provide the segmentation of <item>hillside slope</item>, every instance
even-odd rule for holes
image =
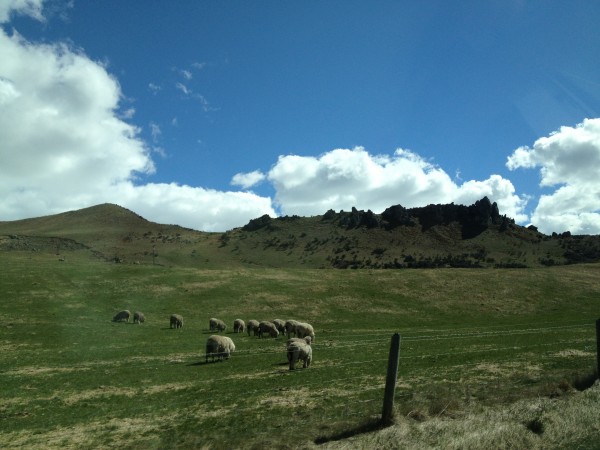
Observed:
[[[58,253],[85,249],[97,256],[111,261],[212,268],[240,266],[373,269],[392,268],[482,267],[534,267],[600,261],[600,240],[599,236],[544,235],[534,228],[516,225],[512,219],[501,215],[496,204],[485,197],[472,205],[429,205],[425,207],[408,209],[398,205],[388,208],[381,214],[356,210],[335,212],[331,210],[320,216],[308,217],[289,216],[274,218],[265,216],[251,220],[247,225],[221,233],[207,233],[172,225],[156,224],[118,205],[106,204],[50,216],[0,223],[0,250],[41,251]]]

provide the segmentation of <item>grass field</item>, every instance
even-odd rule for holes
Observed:
[[[84,251],[73,251],[61,262],[55,254],[13,251],[0,254],[0,448],[261,448],[267,445],[280,448],[312,448],[322,441],[326,447],[451,448],[466,423],[476,427],[498,415],[522,417],[512,449],[560,432],[561,422],[545,419],[551,409],[566,411],[579,398],[572,410],[582,414],[584,401],[598,388],[574,394],[596,366],[595,320],[600,316],[600,265],[578,265],[537,269],[333,270],[291,269],[253,269],[209,270],[101,262]],[[294,318],[312,323],[316,330],[313,365],[308,369],[288,371],[284,338],[260,339],[231,332],[235,318],[265,320]],[[370,435],[372,440],[336,440],[370,428],[381,413],[390,337],[397,331],[402,339],[395,408],[398,426]],[[210,316],[223,319],[237,348],[229,361],[205,364],[204,349]],[[586,449],[600,433],[598,427],[582,427],[583,417],[572,429],[572,442]],[[144,311],[147,323],[140,325],[110,322],[120,309]],[[169,315],[181,313],[186,321],[182,330],[169,329]],[[591,422],[600,423],[598,404],[588,399]],[[565,442],[554,440],[539,448],[560,448]]]

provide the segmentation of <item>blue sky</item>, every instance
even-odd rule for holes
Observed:
[[[377,213],[394,204],[411,207],[450,202],[470,204],[486,195],[519,224],[534,223],[542,232],[600,233],[600,32],[600,4],[595,2],[529,1],[404,2],[330,1],[162,1],[106,0],[100,1],[4,0],[0,6],[0,136],[0,193],[0,221],[62,212],[106,202],[118,203],[152,220],[210,231],[224,231],[263,214],[319,215],[330,209],[370,209]]]

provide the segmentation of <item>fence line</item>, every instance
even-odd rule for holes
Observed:
[[[337,420],[343,417],[358,416],[364,417],[365,413],[364,409],[353,406],[359,403],[363,405],[373,405],[373,415],[380,404],[385,378],[386,347],[383,347],[382,356],[361,361],[348,361],[340,362],[329,360],[327,364],[311,366],[307,373],[290,372],[286,367],[282,369],[266,367],[264,372],[238,373],[227,375],[217,379],[196,380],[191,387],[197,387],[211,397],[215,384],[221,388],[231,382],[250,377],[270,377],[274,375],[287,376],[292,380],[302,376],[301,383],[286,387],[280,385],[282,391],[273,391],[272,383],[265,383],[260,387],[245,392],[245,398],[256,396],[256,402],[246,406],[235,406],[235,396],[240,393],[219,390],[219,398],[223,401],[220,407],[231,406],[226,408],[232,412],[257,411],[269,405],[287,407],[285,401],[279,404],[279,399],[284,399],[288,393],[295,390],[319,388],[324,392],[313,392],[309,394],[312,401],[322,396],[336,395],[331,389],[349,391],[350,386],[362,384],[360,392],[364,393],[364,389],[375,392],[373,398],[359,399],[351,392],[352,401],[335,408],[341,413],[328,419]],[[590,332],[590,337],[519,345],[433,353],[427,354],[401,355],[400,360],[405,362],[433,358],[518,350],[559,348],[571,345],[589,344],[591,354],[594,340]],[[375,376],[363,372],[355,375],[323,379],[315,379],[306,375],[331,369],[331,367],[358,367],[381,363],[381,374]],[[177,407],[192,407],[202,403],[201,397],[190,395],[179,398]],[[396,398],[409,398],[416,395],[423,395],[425,391],[399,386]],[[513,354],[500,359],[496,357],[493,362],[499,364],[510,362],[522,363],[524,354]],[[231,358],[250,357],[267,353],[279,353],[283,356],[284,350],[275,351],[268,349],[268,351],[234,353]],[[487,357],[480,360],[459,364],[467,372],[485,362]],[[474,379],[466,384],[474,388],[492,386],[496,381],[484,382],[480,380]],[[539,356],[548,359],[559,357],[546,353]],[[407,379],[413,382],[422,375],[415,374]],[[460,381],[438,380],[440,382],[464,384]],[[568,328],[570,327],[551,327],[550,329]],[[444,365],[448,370],[455,366]],[[462,373],[456,373],[457,377],[463,377]],[[420,339],[413,342],[418,345]],[[291,401],[295,401],[295,397],[291,396]],[[539,330],[547,330],[550,328],[546,327]],[[167,360],[168,356],[159,359]],[[400,367],[401,371],[403,366],[401,361]],[[197,355],[202,358],[206,355]],[[503,375],[499,374],[497,380]]]
[[[432,335],[420,336],[412,336],[402,337],[402,342],[436,341],[441,340],[463,339],[472,338],[484,338],[548,333],[556,330],[565,329],[583,329],[584,327],[580,325],[573,325],[569,326],[561,326],[502,331],[478,333],[465,333],[437,336]],[[322,344],[323,338],[313,344],[313,348],[322,351],[335,351],[338,349],[343,349],[361,347],[372,347],[379,345],[387,346],[389,342],[389,335],[387,339],[351,340],[341,339],[330,345],[331,340],[327,340]],[[277,348],[270,347],[258,349],[236,350],[235,355],[237,356],[284,353],[285,351],[285,342],[279,341],[282,345]],[[205,357],[203,353],[198,356]]]
[[[402,333],[402,340],[429,340],[446,339],[452,337],[482,337],[502,335],[524,334],[564,329],[589,328],[591,324],[585,324],[563,325],[558,326],[501,330],[493,331],[482,331],[478,328],[473,329],[478,331],[462,333],[454,333],[446,334],[447,331],[455,331],[458,329],[444,329],[434,330],[436,329],[426,330],[426,335],[407,333]],[[388,341],[390,335],[402,329],[398,329],[367,334],[363,333],[336,334],[332,335],[338,338],[368,336],[381,336],[383,341],[384,336]],[[329,338],[329,335],[325,336],[320,335],[321,339]],[[372,341],[379,341],[380,339],[373,338]],[[463,330],[469,330],[469,328],[463,328]]]
[[[527,323],[505,324],[469,327],[436,328],[418,327],[402,328],[402,327],[373,330],[364,330],[358,329],[347,334],[340,335],[345,336],[369,335],[376,336],[383,335],[388,337],[396,331],[403,330],[403,336],[409,336],[415,333],[442,333],[450,331],[453,332],[464,330],[476,332],[486,332],[486,330],[491,330],[499,328],[508,330],[513,328],[517,330],[522,329],[536,329],[572,327],[589,327],[591,323],[587,322],[562,323],[558,326],[556,322],[535,322],[533,323],[541,325],[546,324],[550,326],[546,327],[541,327],[531,328],[531,322]],[[323,334],[340,336],[336,331],[328,330],[323,330]]]
[[[521,351],[529,349],[546,347],[575,345],[580,344],[593,344],[594,338],[582,338],[549,342],[518,345],[512,345],[501,347],[490,347],[459,351],[442,352],[426,354],[407,355],[401,355],[399,359],[405,361],[414,360],[434,359],[442,357],[449,357],[465,355],[471,355],[479,353],[484,353],[508,351]],[[382,349],[382,356],[378,358],[374,358],[366,360],[358,360],[339,362],[320,367],[315,365],[311,366],[311,370],[318,370],[330,369],[333,364],[335,367],[358,366],[368,364],[387,362],[385,352],[387,348]],[[248,357],[253,357],[257,354],[278,354],[282,356],[282,362],[285,363],[283,357],[285,354],[285,350],[276,350],[255,353],[251,351],[247,351],[243,354],[234,353],[231,358]],[[463,366],[474,365],[480,364],[476,362],[474,363],[462,363]],[[505,360],[515,360],[515,354]],[[206,354],[200,354],[199,358],[205,358]]]
[[[551,353],[547,351],[538,355],[542,359],[564,358],[558,354],[560,349],[574,345],[579,346],[585,344],[587,349],[592,349],[594,341],[592,336],[570,339],[554,340],[550,342],[540,342],[532,344],[512,345],[497,347],[490,347],[468,350],[444,352],[431,354],[423,354],[404,356],[399,356],[402,361],[465,355],[473,355],[479,353],[484,353],[510,351],[520,351],[518,355],[512,354],[504,358],[492,360],[496,364],[502,364],[507,362],[524,363],[525,351],[542,348],[557,349]],[[382,369],[382,374],[376,377],[365,373],[349,377],[337,377],[333,379],[321,380],[303,380],[300,388],[311,388],[315,386],[326,389],[330,386],[338,386],[343,383],[347,386],[356,380],[368,380],[371,384],[371,390],[381,391],[385,377]],[[583,325],[567,325],[538,328],[532,328],[520,330],[502,330],[493,332],[458,334],[446,338],[516,336],[532,334],[537,332],[548,333],[559,330],[583,328]],[[334,367],[355,366],[363,366],[367,364],[386,363],[385,354],[378,358],[360,361],[348,361],[341,363],[334,363]],[[364,417],[364,411],[353,412],[356,408],[340,406],[341,415],[330,417],[329,420],[338,420],[342,417],[346,417],[354,415]],[[479,380],[470,380],[465,386],[471,387],[482,386],[486,389],[491,385],[499,382],[501,374],[497,374],[496,381],[483,382]],[[467,363],[462,362],[458,366],[469,371],[485,362],[487,357],[480,360]],[[424,393],[411,388],[410,392],[402,391],[395,396],[405,398]],[[360,403],[367,404],[380,401],[380,397],[364,400],[353,399],[352,404]],[[313,366],[310,371],[331,369],[331,365],[321,367]],[[254,389],[252,394],[265,394],[268,389]],[[363,340],[353,343],[358,346],[366,345]],[[412,340],[417,344],[425,339],[421,338]],[[325,347],[325,348],[335,350],[338,346]],[[456,366],[443,366],[449,369]],[[458,374],[462,378],[462,371]],[[435,336],[436,341],[440,337]],[[465,392],[465,396],[469,396],[469,394]],[[250,407],[249,410],[256,408]]]

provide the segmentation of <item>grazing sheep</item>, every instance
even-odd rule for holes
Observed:
[[[286,345],[288,346],[292,344],[298,342],[302,344],[306,344],[311,345],[312,341],[312,338],[309,336],[307,336],[303,338],[292,338],[288,339]]]
[[[129,320],[130,315],[130,311],[126,310],[122,310],[115,315],[112,320],[114,322],[123,322],[121,321],[128,322]]]
[[[261,339],[264,333],[268,333],[270,337],[274,338],[278,337],[279,333],[276,327],[272,322],[267,321],[263,321],[259,323],[259,330],[258,335]]]
[[[309,335],[304,338],[291,338],[287,340],[286,347],[288,350],[287,357],[288,355],[288,362],[290,362],[291,358],[291,354],[290,354],[289,350],[292,345],[297,343],[310,345],[312,343],[312,339]]]
[[[226,328],[226,324],[222,320],[214,318],[209,319],[209,327],[210,331],[215,331],[224,332]]]
[[[245,329],[245,322],[241,319],[236,319],[234,322],[233,327],[234,333],[243,333]]]
[[[253,332],[254,336],[258,336],[259,330],[259,322],[256,320],[249,320],[247,326],[247,332],[250,337],[250,333]]]
[[[143,313],[138,311],[136,311],[135,313],[134,311],[133,322],[139,324],[146,322],[145,321],[145,317]]]
[[[295,320],[287,320],[285,323],[285,331],[287,335],[289,339],[292,332],[296,337],[296,326],[299,322]]]
[[[272,323],[275,325],[280,334],[284,334],[286,332],[285,327],[285,321],[284,321],[280,319],[274,319]]]
[[[294,370],[296,364],[299,360],[303,360],[303,368],[308,368],[312,361],[312,347],[305,342],[304,343],[297,341],[291,343],[287,348],[287,352],[289,364],[289,370]]]
[[[213,363],[216,356],[219,360],[228,359],[231,353],[235,351],[235,347],[234,343],[231,338],[226,336],[216,335],[211,335],[208,339],[206,345],[206,362],[208,362],[209,355],[210,357],[211,355]]]
[[[311,337],[313,342],[315,341],[315,335],[314,330],[311,324],[307,323],[297,323],[295,328],[296,336],[300,338],[305,338],[303,337],[309,336]]]
[[[170,328],[182,328],[183,326],[183,318],[181,315],[177,314],[172,314],[170,317]]]

